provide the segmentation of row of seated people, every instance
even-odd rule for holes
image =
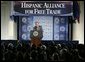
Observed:
[[[43,44],[39,47],[35,47],[35,45],[31,46],[29,45],[31,44],[27,44],[19,43],[15,46],[11,43],[5,44],[7,43],[3,42],[1,44],[1,60],[6,61],[36,61],[34,60],[38,61],[36,60],[41,61],[84,61],[84,46],[85,45],[81,44],[76,45],[76,47],[74,46],[75,47],[70,47],[65,44]]]

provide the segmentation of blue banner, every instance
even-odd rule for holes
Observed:
[[[31,15],[51,15],[64,16],[72,16],[73,14],[73,2],[71,1],[13,1],[12,4],[12,10],[11,14],[16,16],[17,15],[23,16],[24,15],[28,15],[26,16]]]

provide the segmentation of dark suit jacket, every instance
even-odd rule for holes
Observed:
[[[38,29],[40,30],[37,30],[37,26],[33,27],[33,29],[34,30],[30,31],[30,38],[34,37],[33,34],[34,31],[38,31],[39,35],[38,33],[38,36],[41,40],[43,36],[43,31],[42,26],[38,26],[40,27]]]

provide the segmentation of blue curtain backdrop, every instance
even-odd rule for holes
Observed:
[[[19,40],[30,40],[30,30],[32,30],[35,25],[35,23],[34,25],[35,21],[39,21],[41,26],[42,26],[43,30],[43,36],[42,40],[68,40],[68,17],[64,16],[58,16],[60,17],[56,16],[55,17],[53,16],[20,16],[19,19]]]

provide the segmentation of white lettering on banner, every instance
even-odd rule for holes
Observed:
[[[46,3],[46,2],[43,4],[39,3],[41,4],[37,3],[33,4],[35,3],[31,3],[27,4],[26,2],[22,2],[24,3],[21,3],[21,8],[65,8],[65,4],[63,3],[57,3],[59,4],[51,3]]]
[[[28,4],[25,2],[23,3],[21,3],[21,8],[42,8],[42,5],[41,7],[42,4],[37,4],[39,3],[35,4],[31,4],[33,3]]]
[[[59,2],[61,1],[49,2],[51,1],[47,2],[46,1],[42,2],[38,2],[40,1],[34,2],[30,2],[32,1],[28,2],[30,1],[22,1],[24,2],[20,2],[19,1],[18,6],[16,2],[14,6],[14,10],[17,14],[15,15],[20,14],[18,15],[25,14],[23,15],[27,14],[32,15],[30,14],[34,15],[37,14],[35,15],[40,14],[45,15],[43,14],[47,15],[45,14],[50,15],[59,15],[57,16],[61,15],[65,15],[68,16],[66,15],[70,16],[74,15],[72,14],[73,12],[73,8],[72,1],[68,2],[67,1]],[[68,11],[67,12],[67,10],[68,10]]]
[[[61,10],[52,10],[48,9],[44,10],[35,9],[33,10],[25,10],[25,14],[61,14]]]
[[[34,9],[34,14],[45,14],[45,10],[42,10]]]
[[[63,3],[59,4],[55,4],[51,3],[50,4],[44,3],[44,6],[42,7],[47,8],[65,8],[65,4]]]
[[[47,10],[47,14],[61,14],[61,10],[55,10],[45,9]]]

